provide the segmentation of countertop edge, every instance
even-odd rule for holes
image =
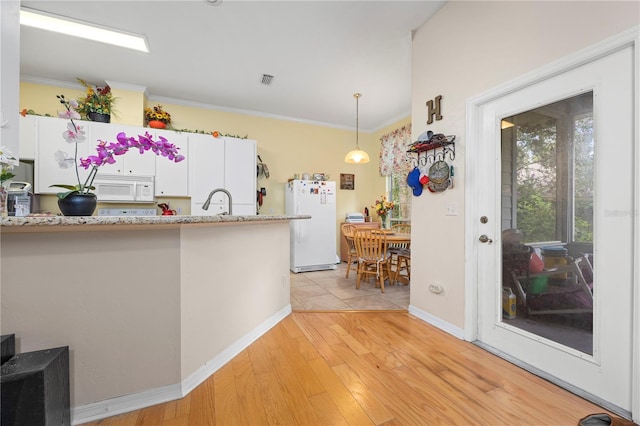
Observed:
[[[178,215],[174,216],[53,216],[31,217],[0,217],[0,232],[5,233],[32,232],[46,232],[58,230],[92,230],[145,229],[167,229],[192,225],[205,226],[212,226],[226,224],[251,224],[277,222],[305,219],[311,219],[310,215],[278,215],[268,216],[264,215],[242,216],[219,215],[213,216],[186,216]]]

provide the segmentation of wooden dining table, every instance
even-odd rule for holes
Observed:
[[[389,231],[387,232],[383,232],[385,233],[387,245],[392,244],[401,244],[405,243],[410,244],[411,240],[411,234],[409,233],[394,233],[393,231]]]
[[[406,244],[408,248],[411,241],[411,233],[397,233],[391,230],[375,229],[374,232],[382,232],[385,236],[385,246],[384,250],[387,254],[388,249],[391,245],[398,244]],[[404,284],[409,284],[409,280],[406,276],[398,275],[398,281]],[[353,241],[354,235],[343,235],[347,240],[352,239]]]

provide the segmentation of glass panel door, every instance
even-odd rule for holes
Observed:
[[[503,240],[502,251],[503,321],[515,327],[588,354],[593,355],[593,206],[594,162],[593,91],[576,96],[501,119],[502,207]]]
[[[633,131],[633,48],[624,48],[529,83],[489,96],[479,104],[471,123],[477,122],[478,150],[466,171],[470,176],[464,183],[473,187],[473,218],[469,222],[476,250],[478,306],[478,340],[487,347],[539,372],[555,382],[584,392],[623,410],[631,410],[632,320],[634,254]]]

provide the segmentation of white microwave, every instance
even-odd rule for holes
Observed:
[[[155,198],[154,183],[154,176],[132,176],[110,175],[97,175],[93,183],[95,193],[99,202],[154,202]]]

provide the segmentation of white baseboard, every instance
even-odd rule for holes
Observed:
[[[182,381],[182,396],[185,396],[207,379],[215,372],[236,356],[243,350],[292,312],[292,309],[290,304],[256,327],[256,328],[228,347],[188,377]]]
[[[412,305],[409,305],[409,313],[430,324],[464,341],[464,330],[449,323],[425,311],[419,309]]]
[[[72,424],[76,425],[85,423],[148,407],[154,405],[182,398],[181,385],[178,383],[158,388],[147,390],[133,394],[127,395],[72,408]]]
[[[77,425],[152,406],[184,397],[252,343],[291,313],[293,308],[289,304],[242,337],[216,356],[195,372],[180,383],[170,385],[110,399],[72,408],[72,424]]]

